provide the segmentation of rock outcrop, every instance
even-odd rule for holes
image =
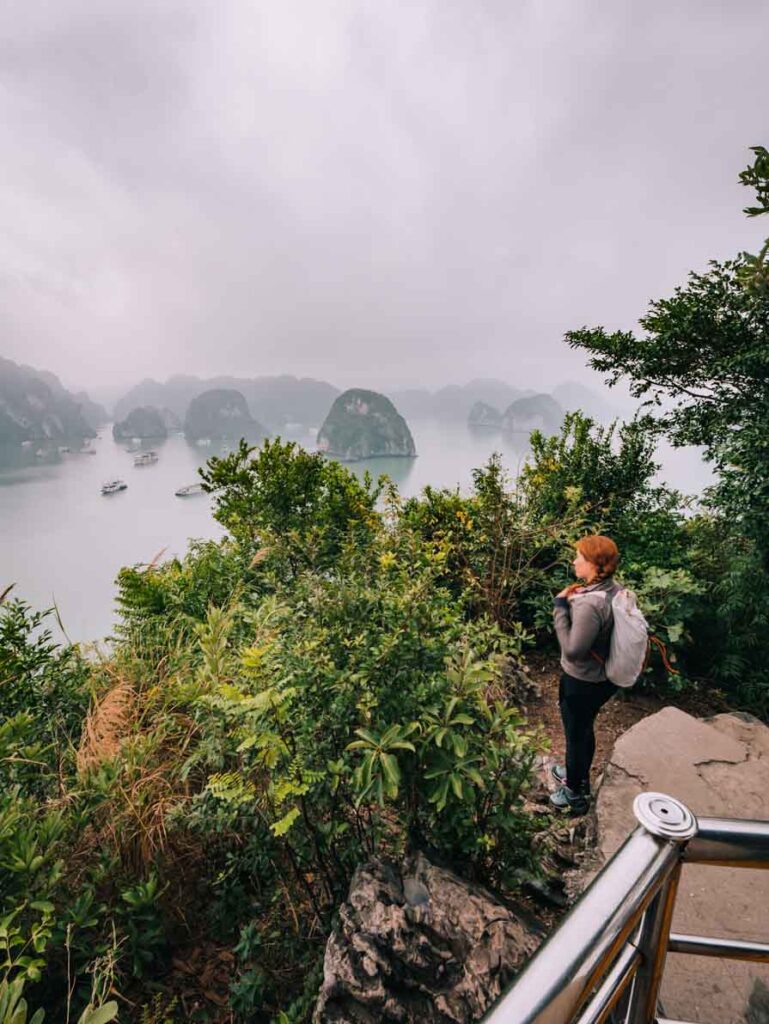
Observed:
[[[113,424],[113,438],[117,441],[125,441],[135,438],[143,440],[161,440],[167,438],[168,432],[161,410],[150,406],[134,408],[126,418]]]
[[[398,868],[377,860],[358,868],[352,880],[347,902],[340,908],[339,919],[326,947],[323,981],[312,1024],[466,1024],[478,1020],[536,948],[543,937],[538,926],[497,901],[486,889],[467,883],[449,871],[435,866],[419,853]]]
[[[18,364],[0,357],[0,443],[17,444],[26,441],[51,441],[92,437],[96,435],[96,430],[88,422],[77,399],[65,389],[53,374]]]
[[[473,428],[494,429],[501,429],[503,417],[501,412],[494,407],[482,401],[477,401],[472,407],[468,416],[468,425]]]
[[[596,811],[597,845],[602,860],[613,854],[636,823],[631,810],[634,797],[645,789],[666,793],[684,802],[694,814],[769,820],[769,728],[753,716],[736,713],[701,721],[675,708],[667,708],[633,726],[616,742],[598,793]],[[709,1024],[769,1021],[769,965],[671,954],[666,961],[662,998],[666,1017]],[[766,941],[769,900],[769,872],[686,864],[683,870],[673,922],[674,932]]]
[[[252,441],[262,440],[266,435],[264,427],[252,417],[244,397],[238,390],[221,388],[206,391],[191,400],[184,422],[184,431],[187,438],[194,441],[202,439],[221,440],[238,440],[242,438]]]
[[[394,456],[413,457],[416,453],[413,438],[406,422],[389,399],[382,394],[362,389],[349,389],[335,400],[318,434],[317,445],[319,450],[342,461],[352,461],[381,456]]]
[[[546,434],[555,434],[559,431],[564,415],[562,408],[550,395],[544,393],[516,399],[508,406],[504,414],[502,427],[505,432],[514,433],[522,432],[527,434],[536,429]]]

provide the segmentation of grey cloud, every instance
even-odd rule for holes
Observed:
[[[229,0],[93,3],[75,0],[35,4],[10,0],[0,12],[0,217],[0,351],[85,384],[176,372],[304,373],[345,383],[405,384],[493,375],[536,385],[585,373],[560,339],[567,328],[593,322],[630,327],[650,297],[670,290],[690,269],[754,244],[760,232],[739,213],[745,199],[735,181],[748,147],[769,136],[761,79],[769,15],[763,1],[708,5],[692,0],[663,8],[631,2],[504,2],[388,4],[350,0],[285,0],[280,5]]]

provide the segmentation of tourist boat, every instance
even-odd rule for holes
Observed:
[[[122,479],[114,479],[116,480],[109,481],[102,485],[101,492],[102,495],[111,495],[127,489],[127,485]]]
[[[136,455],[134,459],[134,466],[139,467],[151,465],[158,462],[158,454],[154,451],[147,451]]]
[[[177,497],[187,497],[202,494],[204,493],[203,486],[201,483],[193,483],[195,484],[186,485],[181,487],[174,492]]]

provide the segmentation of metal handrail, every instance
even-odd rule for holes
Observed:
[[[624,996],[628,1000],[622,1014],[623,1024],[686,1024],[657,1017],[658,998],[667,952],[675,952],[769,963],[769,944],[671,933],[671,922],[683,863],[769,869],[769,822],[707,817],[697,820],[684,804],[664,794],[644,793],[635,798],[633,810],[639,824],[515,980],[485,1015],[482,1024],[605,1024]]]

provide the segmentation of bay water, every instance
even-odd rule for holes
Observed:
[[[33,447],[0,450],[0,593],[13,582],[13,595],[24,598],[37,608],[57,606],[66,635],[74,641],[90,641],[109,636],[115,620],[115,578],[120,568],[184,554],[190,538],[220,538],[224,532],[212,517],[209,496],[175,497],[178,487],[197,481],[197,467],[224,450],[221,446],[199,447],[176,435],[156,447],[158,463],[134,468],[134,453],[112,439],[110,428],[104,428],[92,445],[95,455],[37,450]],[[496,450],[513,478],[527,455],[527,436],[505,436],[427,420],[410,423],[418,454],[414,459],[382,458],[351,464],[354,473],[388,474],[405,497],[418,494],[425,485],[470,490],[473,469],[484,464]],[[662,464],[661,477],[684,493],[697,494],[710,480],[710,473],[697,450],[661,448],[659,458]],[[128,485],[126,490],[110,496],[101,496],[102,482],[121,477]],[[295,438],[309,448],[314,447],[314,432]]]

